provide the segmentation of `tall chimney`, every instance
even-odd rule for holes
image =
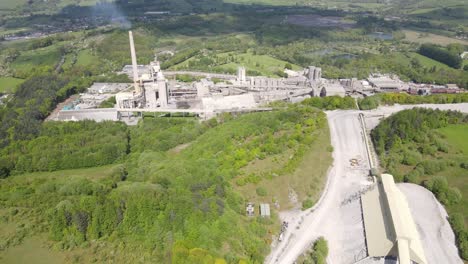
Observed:
[[[141,93],[140,88],[138,82],[138,70],[136,54],[133,36],[132,31],[129,31],[129,35],[130,45],[131,55],[133,70],[133,78],[135,91],[138,95],[139,94]]]

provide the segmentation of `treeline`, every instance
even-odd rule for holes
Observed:
[[[138,126],[131,129],[131,153],[139,153],[148,150],[166,151],[179,145],[195,140],[200,135],[204,133],[209,127],[209,123],[200,123],[197,119],[177,118],[155,118],[154,120],[150,118],[145,118],[144,122],[139,122]]]
[[[50,171],[100,166],[113,163],[117,161],[122,161],[126,155],[128,150],[128,132],[125,124],[121,123],[109,122],[97,123],[93,121],[85,121],[81,122],[47,122],[42,125],[36,138],[29,140],[20,140],[14,141],[7,147],[0,151],[0,177],[4,178],[11,174],[19,174],[27,172],[42,171]]]
[[[463,122],[468,122],[468,118],[461,113],[456,111],[445,111],[419,108],[409,110],[405,110],[393,115],[389,118],[381,122],[371,133],[372,138],[377,154],[385,156],[388,152],[394,148],[401,148],[403,143],[411,143],[411,142],[435,144],[437,142],[431,142],[430,138],[428,138],[432,129],[444,127],[450,124],[457,124]],[[389,163],[385,162],[381,165],[388,167]]]
[[[443,63],[451,67],[456,69],[460,69],[461,68],[463,64],[463,60],[458,53],[439,47],[433,44],[423,44],[419,49],[420,54],[438,61]]]
[[[369,96],[358,100],[358,105],[361,110],[367,110],[374,109],[382,105],[407,104],[442,104],[459,103],[463,103],[468,102],[468,93],[454,94],[437,94],[425,96],[416,96],[403,93],[382,93],[373,96]]]
[[[51,73],[44,73],[31,77],[19,86],[14,94],[13,99],[9,101],[5,108],[0,109],[0,120],[2,124],[0,128],[0,149],[6,146],[12,141],[31,139],[38,135],[40,130],[42,120],[46,118],[56,105],[75,92],[81,91],[86,87],[92,83],[86,79],[76,79],[72,81],[68,76]]]
[[[453,213],[449,218],[450,225],[451,225],[456,237],[456,241],[458,246],[461,257],[465,260],[467,260],[468,258],[468,231],[465,224],[464,217],[459,213]]]
[[[41,132],[42,126],[42,122],[52,111],[58,104],[73,94],[84,91],[87,88],[95,81],[105,82],[110,81],[121,81],[125,82],[129,78],[125,76],[112,74],[103,76],[96,76],[88,75],[86,70],[78,69],[73,69],[68,72],[59,74],[46,70],[39,69],[39,73],[28,78],[25,82],[18,86],[11,100],[8,101],[6,107],[0,108],[0,150],[15,142],[37,138]]]
[[[453,214],[464,207],[462,194],[458,188],[464,188],[464,186],[450,186],[448,179],[455,179],[456,173],[463,174],[467,156],[461,152],[453,149],[444,137],[437,129],[446,127],[450,125],[468,124],[468,117],[459,112],[416,108],[411,110],[405,110],[397,113],[384,120],[371,132],[372,140],[379,157],[381,166],[387,171],[394,176],[395,180],[421,184],[433,193],[442,204],[446,206],[450,216],[450,222],[457,236],[457,243],[461,256],[466,260],[468,256],[468,239],[463,219],[465,215],[461,217]],[[449,178],[440,175],[447,171],[451,171]]]
[[[356,102],[354,98],[348,96],[344,97],[334,96],[330,96],[326,97],[312,97],[304,100],[301,104],[302,104],[315,107],[321,109],[327,110],[346,109],[355,109],[356,107]]]

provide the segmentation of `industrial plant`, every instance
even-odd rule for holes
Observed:
[[[96,83],[78,98],[73,100],[69,100],[65,106],[61,106],[49,116],[48,120],[75,121],[89,119],[98,121],[109,120],[121,120],[129,124],[135,124],[142,113],[185,113],[194,114],[205,120],[223,112],[240,112],[269,111],[268,104],[275,101],[298,102],[311,97],[338,96],[343,97],[349,95],[363,97],[382,92],[404,92],[422,95],[441,92],[452,93],[461,92],[457,87],[429,87],[403,82],[397,76],[374,74],[366,80],[350,79],[322,79],[322,68],[311,66],[300,71],[285,69],[286,78],[276,78],[260,76],[247,76],[247,68],[238,66],[237,75],[200,72],[174,71],[163,71],[157,57],[148,65],[139,65],[132,32],[130,30],[129,39],[132,64],[123,67],[121,74],[126,74],[133,80],[133,84],[109,83]],[[195,77],[196,81],[188,82],[177,81],[177,75],[189,75]],[[100,108],[101,103],[115,97],[115,104],[113,108]]]

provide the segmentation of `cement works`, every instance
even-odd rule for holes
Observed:
[[[378,74],[371,76],[366,80],[348,79],[322,79],[322,71],[320,67],[311,66],[301,71],[296,71],[285,69],[286,78],[274,78],[258,76],[246,76],[246,67],[239,67],[236,75],[190,71],[173,71],[163,72],[160,63],[156,57],[149,65],[138,65],[133,35],[130,30],[129,35],[130,50],[132,65],[125,65],[120,74],[127,74],[134,82],[130,84],[114,83],[95,83],[81,96],[58,109],[46,120],[75,121],[89,119],[97,121],[110,120],[116,121],[121,120],[129,124],[136,124],[142,113],[169,113],[193,114],[203,119],[208,119],[224,112],[238,113],[242,112],[269,111],[270,109],[262,106],[274,101],[281,101],[298,102],[314,96],[341,96],[352,95],[358,97],[366,96],[381,92],[397,92],[404,91],[424,95],[430,93],[432,89],[422,85],[417,86],[400,81],[397,76],[383,76]],[[175,77],[180,74],[194,76],[202,79],[189,83],[177,81]],[[106,110],[98,109],[101,103],[115,97],[115,106]],[[457,93],[461,90],[451,85],[443,89],[436,86],[433,91],[442,91],[448,93]]]

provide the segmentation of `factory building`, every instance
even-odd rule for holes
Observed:
[[[145,108],[154,109],[160,107],[164,108],[168,106],[168,101],[169,97],[168,90],[168,84],[161,70],[159,62],[156,60],[146,67],[146,73],[142,67],[139,68],[137,62],[136,54],[132,32],[130,30],[129,34],[132,63],[134,91],[130,92],[121,92],[116,95],[117,108],[127,109],[140,108],[144,107]]]
[[[402,87],[401,83],[397,80],[395,80],[387,76],[379,76],[375,77],[369,77],[368,80],[369,84],[374,88],[376,92],[399,92]]]
[[[361,196],[361,201],[363,213],[366,241],[369,258],[377,259],[390,257],[398,259],[399,264],[426,264],[427,262],[418,232],[409,208],[408,203],[404,195],[396,186],[392,175],[386,174],[382,174],[381,179],[377,184],[375,188]]]
[[[313,66],[309,66],[308,73],[308,78],[311,83],[316,83],[320,81],[322,77],[322,72],[321,68]]]

